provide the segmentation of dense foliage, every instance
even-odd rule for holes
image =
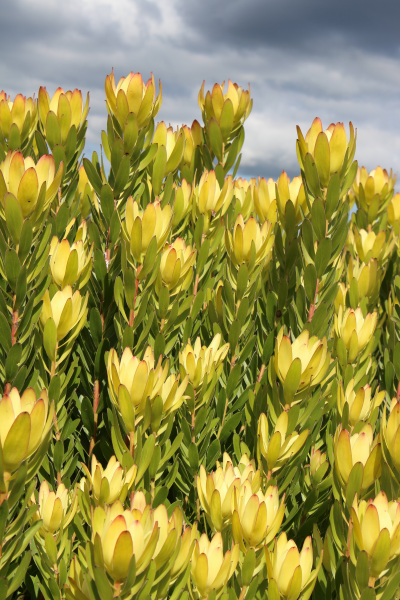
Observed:
[[[400,276],[399,261],[400,194],[394,194],[395,176],[379,167],[370,173],[356,164],[356,131],[337,122],[324,130],[318,117],[304,136],[298,127],[296,147],[300,174],[290,181],[285,172],[276,180],[236,178],[244,139],[244,123],[252,109],[251,93],[230,82],[199,93],[202,122],[175,129],[155,120],[163,98],[152,76],[147,83],[134,72],[116,83],[112,72],[104,82],[108,115],[100,157],[83,158],[89,101],[78,91],[57,90],[52,98],[40,87],[38,99],[0,95],[0,433],[0,600],[9,597],[80,600],[145,599],[289,599],[393,600],[400,591]]]

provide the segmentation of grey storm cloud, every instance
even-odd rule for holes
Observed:
[[[2,13],[0,28],[2,59],[0,66],[0,87],[12,95],[16,93],[33,94],[44,84],[52,94],[58,86],[90,90],[90,105],[87,153],[99,147],[101,129],[105,128],[104,79],[113,66],[117,78],[131,71],[140,71],[146,79],[152,71],[163,83],[163,104],[158,117],[175,126],[201,117],[196,98],[202,81],[206,79],[206,88],[229,78],[243,86],[250,84],[255,106],[246,124],[246,137],[240,173],[245,176],[259,175],[277,177],[283,168],[292,176],[298,173],[295,149],[296,124],[306,131],[316,115],[328,126],[330,122],[352,121],[358,130],[357,159],[370,170],[378,165],[400,171],[400,47],[398,30],[400,7],[398,0],[366,0],[362,2],[307,0],[201,0],[70,0],[67,4],[51,0],[13,0]]]

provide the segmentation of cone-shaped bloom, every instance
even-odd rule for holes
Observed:
[[[232,132],[240,122],[244,122],[250,114],[252,107],[252,100],[250,96],[250,83],[248,91],[243,89],[235,83],[228,79],[228,88],[226,93],[224,94],[225,81],[221,84],[216,83],[213,87],[212,92],[208,91],[204,97],[205,80],[198,95],[198,103],[203,116],[204,122],[208,123],[211,118],[216,119],[223,135],[224,141],[228,140]]]
[[[379,392],[379,387],[372,399],[372,391],[370,385],[368,384],[363,387],[359,388],[357,392],[354,391],[354,378],[349,381],[345,391],[343,390],[343,384],[338,385],[337,398],[338,412],[342,415],[346,404],[348,404],[349,414],[349,422],[353,427],[360,421],[365,421],[368,419],[375,408],[380,406],[385,397],[385,391]]]
[[[191,126],[183,125],[182,128],[185,138],[185,148],[182,161],[182,165],[186,165],[190,166],[192,162],[193,157],[196,147],[202,146],[203,142],[203,134],[202,129],[198,121],[194,120]]]
[[[130,242],[131,251],[136,261],[141,264],[143,261],[150,243],[155,236],[157,244],[157,252],[163,248],[171,229],[172,223],[172,209],[168,204],[162,209],[159,202],[149,203],[143,212],[139,207],[138,203],[130,196],[127,201],[125,225],[127,238]]]
[[[83,165],[78,169],[78,183],[77,190],[75,196],[77,200],[79,196],[79,201],[80,211],[83,219],[87,219],[92,211],[92,204],[98,211],[98,200],[94,190],[88,179],[86,172]]]
[[[377,325],[378,315],[376,311],[367,314],[364,319],[361,307],[359,307],[355,310],[349,308],[344,311],[340,305],[338,315],[334,315],[334,323],[335,333],[337,337],[343,340],[345,347],[348,352],[348,362],[351,364],[368,344],[373,336]]]
[[[351,436],[348,431],[339,426],[335,435],[334,445],[335,467],[341,486],[345,488],[349,480],[352,469],[357,462],[363,464],[363,475],[361,487],[361,493],[365,492],[381,474],[382,451],[379,434],[374,440],[372,425],[366,424],[359,433],[353,433]]]
[[[215,372],[219,372],[220,368],[222,369],[222,364],[228,354],[229,348],[229,344],[227,343],[220,347],[221,339],[221,334],[217,333],[209,346],[201,346],[201,337],[197,337],[193,348],[189,342],[184,349],[179,354],[180,369],[182,377],[188,375],[190,383],[193,385],[194,389],[198,389],[203,382],[205,376],[207,375],[209,383]]]
[[[96,503],[101,505],[114,503],[118,498],[121,502],[125,501],[128,491],[132,487],[137,473],[137,466],[133,465],[129,470],[123,468],[117,460],[115,456],[112,456],[104,470],[102,466],[97,460],[94,454],[92,454],[91,473],[83,463],[81,463],[88,478],[94,499]]]
[[[207,233],[210,225],[210,220],[214,215],[221,216],[225,214],[231,203],[234,191],[232,176],[226,177],[222,191],[216,177],[215,171],[209,171],[205,170],[199,182],[194,191],[194,206],[199,214],[204,215],[204,233]]]
[[[388,418],[386,418],[386,407],[385,407],[383,416],[381,422],[381,428],[386,448],[394,465],[400,475],[400,402],[395,398],[393,398],[390,407],[390,413]]]
[[[77,285],[80,290],[85,285],[90,277],[92,265],[92,258],[94,245],[93,244],[87,252],[83,240],[76,241],[71,246],[68,240],[64,239],[60,242],[58,238],[54,236],[51,242],[50,249],[50,257],[51,255],[50,266],[53,282],[61,289],[68,285],[73,286]]]
[[[117,501],[111,506],[95,508],[92,520],[92,541],[96,543],[96,537],[102,548],[105,569],[115,581],[122,582],[127,576],[131,559],[135,556],[136,566],[136,575],[144,571],[153,558],[156,563],[156,568],[162,567],[180,547],[183,522],[183,516],[181,510],[177,507],[169,520],[166,506],[160,505],[154,510],[147,504],[143,492],[135,492],[130,510],[125,510],[121,502]]]
[[[400,193],[396,193],[389,204],[387,209],[388,215],[388,221],[393,228],[395,235],[398,236],[400,232]]]
[[[341,282],[338,285],[338,290],[335,301],[335,313],[337,314],[339,310],[339,306],[341,306],[343,311],[345,309],[346,305],[346,301],[347,287],[345,283]]]
[[[169,290],[170,295],[174,295],[183,290],[187,290],[193,278],[193,267],[196,257],[196,251],[181,238],[176,238],[172,244],[167,243],[164,247],[161,258],[160,268],[156,282],[156,291],[159,294],[163,285]]]
[[[329,467],[329,462],[328,462],[326,453],[322,453],[319,449],[318,451],[314,447],[311,451],[310,468],[310,475],[312,483],[314,487],[318,487],[325,475]]]
[[[177,128],[175,132],[172,126],[167,127],[165,123],[161,120],[157,125],[153,138],[152,143],[166,148],[166,173],[174,171],[181,163],[184,157],[185,141],[185,135],[182,129]]]
[[[152,402],[157,396],[161,396],[163,403],[163,414],[166,416],[180,407],[184,400],[184,395],[188,382],[188,377],[183,377],[179,386],[180,375],[172,375],[168,377],[169,365],[168,359],[163,366],[160,357],[156,366],[152,349],[149,345],[142,360],[132,354],[131,348],[125,348],[120,361],[114,348],[109,352],[107,369],[110,395],[113,402],[118,408],[129,431],[134,431],[136,423],[143,418],[147,397]]]
[[[272,436],[269,435],[269,430],[268,419],[264,413],[261,414],[258,423],[258,441],[260,448],[260,452],[267,462],[269,471],[274,472],[284,466],[292,457],[296,455],[303,446],[309,434],[309,429],[305,430],[299,434],[295,431],[287,434],[289,419],[288,411],[284,411],[278,418]]]
[[[87,94],[85,105],[83,103],[83,99],[81,90],[65,91],[59,86],[51,99],[45,87],[40,87],[39,92],[39,117],[43,128],[50,139],[54,139],[55,134],[54,121],[54,116],[56,117],[59,129],[59,139],[53,142],[65,144],[69,134],[71,127],[75,126],[77,133],[82,128],[86,120],[89,110],[89,91]],[[50,114],[52,112],[53,119]],[[51,133],[49,136],[49,129]]]
[[[329,183],[330,177],[333,173],[337,172],[341,173],[343,166],[346,153],[348,149],[347,167],[346,172],[353,161],[356,147],[356,138],[353,126],[351,122],[349,123],[350,133],[350,140],[348,141],[345,128],[343,123],[331,123],[324,132],[320,118],[315,118],[304,139],[302,132],[298,126],[297,128],[298,134],[297,149],[298,158],[301,168],[304,168],[305,158],[307,153],[311,154],[317,169],[321,187],[326,188]]]
[[[257,185],[257,180],[254,178],[247,180],[243,178],[238,178],[234,180],[234,196],[240,205],[240,212],[242,215],[244,220],[246,220],[254,213],[255,209],[254,201]],[[276,223],[276,205],[274,214],[271,210],[271,219],[275,219]]]
[[[288,405],[298,402],[307,391],[309,387],[315,387],[323,380],[331,361],[331,354],[327,348],[327,341],[325,337],[321,340],[316,336],[310,337],[308,330],[304,330],[292,343],[289,337],[285,335],[283,326],[277,335],[275,346],[275,370],[279,378],[283,385],[285,400]]]
[[[54,158],[50,155],[43,155],[36,164],[30,156],[24,158],[21,152],[17,151],[13,152],[9,151],[5,159],[0,165],[0,202],[3,206],[7,200],[7,194],[12,194],[19,204],[24,219],[30,215],[37,209],[37,218],[46,210],[56,196],[61,180],[63,172],[63,163],[61,163],[56,174]]]
[[[275,181],[271,178],[267,179],[259,177],[253,189],[253,198],[254,208],[261,223],[267,220],[275,225],[277,218],[276,186]]]
[[[116,86],[113,70],[106,78],[105,83],[106,102],[108,112],[116,117],[121,127],[125,125],[126,119],[129,113],[134,113],[137,118],[137,122],[139,129],[146,127],[152,117],[156,116],[161,106],[162,100],[162,91],[161,80],[159,83],[159,93],[156,98],[156,86],[153,74],[145,84],[140,73],[130,73],[125,77],[121,77]]]
[[[178,188],[174,183],[175,196],[173,214],[172,225],[172,229],[175,230],[186,216],[189,214],[192,208],[193,194],[193,190],[191,186],[184,178]]]
[[[369,222],[373,222],[378,214],[384,210],[392,198],[396,181],[396,178],[391,169],[390,174],[379,166],[368,174],[366,167],[358,168],[356,178],[353,184],[353,189],[358,206],[364,209],[368,216]]]
[[[374,500],[370,499],[367,503],[364,499],[358,503],[357,495],[356,495],[351,509],[351,513],[353,520],[353,534],[357,545],[360,551],[365,551],[370,559],[371,569],[370,573],[372,577],[378,578],[385,569],[389,560],[400,555],[400,502],[396,501],[388,502],[385,492],[381,491]]]
[[[285,598],[290,598],[290,600],[297,600],[303,590],[304,598],[309,598],[315,586],[317,576],[322,563],[322,556],[320,559],[315,570],[312,572],[313,560],[312,540],[310,535],[305,540],[300,553],[293,540],[287,540],[287,535],[283,532],[275,542],[272,552],[265,546],[265,550],[269,587],[273,586],[279,594]]]
[[[285,217],[286,213],[286,203],[290,200],[293,206],[295,219],[296,224],[300,223],[303,217],[302,214],[307,215],[309,211],[307,205],[303,182],[301,176],[296,176],[291,180],[283,170],[276,183],[272,180],[268,180],[268,188],[270,191],[270,196],[271,200],[276,199],[279,217],[280,220],[284,229],[286,229],[286,221]]]
[[[54,411],[54,405],[49,403],[47,391],[43,389],[38,399],[33,388],[27,388],[20,397],[18,390],[14,386],[8,394],[4,394],[0,401],[0,441],[2,450],[3,466],[6,475],[5,480],[19,467],[20,463],[30,457],[39,447],[52,426]]]
[[[82,568],[77,556],[76,555],[71,559],[68,577],[68,586],[65,590],[67,600],[75,599],[78,600],[90,600],[91,595],[87,581],[85,577],[85,572]]]
[[[31,97],[27,98],[21,94],[17,94],[12,102],[10,98],[4,91],[0,91],[0,128],[2,136],[9,144],[11,136],[18,132],[18,147],[22,147],[26,139],[30,138],[36,128],[38,111],[37,108],[37,101]]]
[[[257,492],[260,488],[261,482],[260,472],[255,470],[255,461],[250,461],[246,455],[242,457],[238,467],[234,467],[228,454],[224,453],[222,466],[217,460],[217,469],[208,475],[203,465],[200,466],[200,473],[197,479],[197,487],[198,495],[202,508],[206,514],[207,520],[213,531],[221,531],[232,522],[233,503],[233,493],[235,488],[239,488],[245,481],[249,481],[253,493]]]
[[[223,549],[223,542],[221,533],[217,532],[210,542],[205,532],[195,543],[191,564],[191,573],[199,595],[203,599],[207,598],[212,590],[218,591],[223,589],[235,571],[239,558],[239,547],[236,543],[224,556]]]
[[[265,221],[261,227],[254,217],[250,217],[245,224],[241,214],[239,214],[234,225],[233,235],[228,229],[225,233],[225,245],[229,256],[234,265],[238,267],[242,264],[256,266],[263,262],[270,262],[272,255],[272,249],[274,242],[273,227],[269,221]]]
[[[367,264],[363,264],[358,257],[354,260],[352,256],[350,256],[347,273],[347,279],[350,286],[353,279],[355,279],[357,283],[359,301],[366,296],[370,302],[374,302],[379,292],[381,282],[383,275],[382,269],[380,268],[376,259],[371,258]],[[343,303],[343,309],[345,308],[345,304]]]
[[[44,537],[46,533],[56,534],[62,526],[63,530],[68,527],[75,515],[78,505],[78,500],[76,492],[69,490],[61,483],[57,488],[56,492],[50,490],[48,482],[43,480],[40,487],[38,497],[38,503],[37,502],[33,493],[30,504],[38,504],[39,510],[33,516],[33,521],[42,520],[42,525],[39,531]]]
[[[282,523],[285,509],[284,499],[280,502],[277,486],[269,486],[264,494],[260,489],[254,494],[250,481],[245,481],[240,487],[234,489],[233,496],[232,534],[235,542],[239,543],[240,549],[245,553],[247,549],[251,547],[256,549],[260,548],[263,544],[269,544],[277,534]]]
[[[40,318],[41,323],[44,328],[48,319],[53,319],[56,327],[57,342],[63,340],[66,336],[70,334],[75,338],[86,322],[87,311],[88,293],[83,299],[79,291],[72,292],[72,286],[68,285],[61,290],[56,292],[51,300],[47,289],[43,297],[43,306]]]
[[[387,238],[386,232],[382,230],[377,234],[372,231],[367,231],[363,229],[358,230],[356,227],[354,230],[354,236],[356,251],[361,260],[366,264],[370,261],[371,258],[377,259],[379,265],[384,264],[390,255],[395,245],[395,240],[393,234]]]

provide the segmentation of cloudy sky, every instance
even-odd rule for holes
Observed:
[[[90,91],[90,105],[87,151],[99,148],[101,129],[105,128],[104,79],[113,66],[116,77],[139,71],[147,79],[151,71],[163,83],[163,105],[157,118],[176,125],[200,119],[197,97],[202,81],[206,79],[206,88],[229,78],[245,87],[250,81],[254,104],[253,111],[246,123],[246,137],[240,174],[277,177],[283,168],[292,176],[298,173],[295,146],[297,123],[305,133],[315,116],[319,116],[326,127],[332,122],[351,120],[359,132],[356,158],[371,171],[377,164],[400,173],[400,2],[396,0],[252,0],[71,0],[64,2],[53,0],[13,0],[2,13],[0,24],[2,59],[0,63],[0,87],[12,95],[19,92],[30,95],[44,84],[51,95],[57,87]]]

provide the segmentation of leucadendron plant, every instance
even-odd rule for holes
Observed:
[[[323,124],[318,117],[303,132],[297,127],[298,172],[290,180],[284,169],[276,181],[267,172],[248,180],[237,172],[253,102],[251,88],[231,82],[200,87],[198,114],[192,123],[171,127],[158,116],[162,103],[162,86],[134,71],[116,78],[113,70],[105,79],[106,117],[99,151],[83,157],[89,112],[89,93],[58,88],[51,97],[43,86],[35,97],[0,95],[0,598],[29,598],[33,600],[392,600],[400,595],[400,196],[390,164],[369,171],[355,161],[357,135],[352,123]]]

